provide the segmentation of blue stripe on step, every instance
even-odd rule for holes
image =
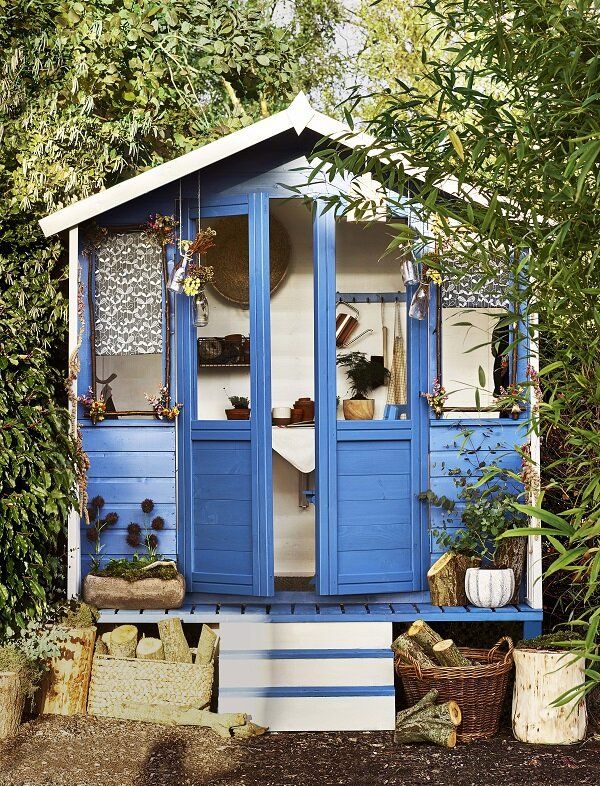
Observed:
[[[278,698],[305,697],[361,697],[394,696],[395,692],[393,684],[391,685],[359,686],[325,686],[279,687],[249,688],[239,687],[235,688],[219,687],[219,696]]]
[[[267,659],[354,659],[375,658],[393,658],[393,652],[388,649],[281,649],[279,650],[252,650],[220,651],[220,659],[242,660]]]

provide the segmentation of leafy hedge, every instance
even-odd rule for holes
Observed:
[[[208,139],[229,132],[282,107],[299,88],[309,89],[329,68],[327,54],[339,13],[339,0],[313,0],[299,4],[287,26],[272,20],[269,5],[257,0],[84,0],[0,0],[0,192],[3,196],[0,221],[0,634],[38,616],[52,591],[60,585],[63,565],[59,555],[68,510],[74,500],[75,460],[64,403],[66,308],[64,293],[65,264],[59,240],[43,240],[36,219],[117,180],[189,150]]]

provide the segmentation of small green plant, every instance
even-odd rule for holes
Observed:
[[[112,559],[108,561],[106,565],[97,575],[116,578],[122,578],[128,581],[133,582],[148,578],[159,578],[165,580],[176,578],[178,574],[176,563],[172,562],[161,561],[154,569],[149,567],[160,561],[149,556],[143,556],[141,557],[136,554],[132,559]]]
[[[350,385],[349,391],[353,400],[364,400],[368,398],[371,391],[385,383],[389,375],[389,371],[379,362],[367,358],[366,354],[361,352],[352,352],[337,357],[336,365],[345,369]]]
[[[47,664],[50,659],[61,654],[59,645],[64,633],[57,627],[41,626],[37,623],[32,622],[16,636],[6,641],[0,648],[0,671],[14,672],[18,674],[21,692],[28,697],[33,696],[38,685],[47,668]]]
[[[250,405],[249,398],[244,396],[229,396],[228,398],[233,408],[238,409],[249,409]]]
[[[76,598],[73,598],[68,601],[60,603],[49,608],[45,618],[46,622],[62,628],[87,628],[96,625],[99,618],[99,611],[94,607]]]
[[[496,540],[499,536],[511,529],[525,525],[525,517],[514,509],[515,496],[507,492],[497,491],[492,493],[474,486],[464,485],[458,495],[459,501],[466,503],[461,515],[462,527],[450,533],[445,527],[433,529],[432,533],[440,545],[449,550],[469,556],[480,557],[484,566],[494,567],[497,548]],[[432,492],[428,491],[419,495],[419,499],[425,499],[431,504],[451,513],[454,509],[455,503],[444,496],[438,497]]]

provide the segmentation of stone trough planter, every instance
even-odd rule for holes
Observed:
[[[185,579],[180,573],[174,579],[165,579],[149,577],[133,581],[115,577],[99,576],[89,574],[84,578],[83,589],[83,597],[85,602],[98,608],[115,608],[135,610],[140,609],[175,609],[182,606],[185,595]]]

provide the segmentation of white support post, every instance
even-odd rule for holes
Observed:
[[[68,335],[68,353],[69,359],[77,348],[79,326],[78,313],[79,257],[79,238],[78,227],[69,229],[69,296]],[[69,514],[68,520],[67,585],[67,598],[71,598],[80,594],[81,576],[80,529],[80,518],[78,510],[74,507]],[[72,436],[77,437],[77,419],[76,404],[70,401],[69,407],[75,432]],[[73,382],[73,394],[77,397],[77,378]]]
[[[529,536],[527,554],[526,595],[525,600],[533,609],[543,609],[542,588],[542,563],[541,536]],[[538,501],[540,485],[540,438],[538,433],[532,431],[530,437],[530,450],[532,462],[533,479],[531,499],[527,501],[534,506]],[[529,362],[534,371],[539,371],[539,355],[537,325],[537,314],[530,314],[529,321],[534,333],[529,342],[530,354]],[[530,388],[530,396],[531,418],[538,418],[536,392],[533,385]],[[538,528],[541,524],[539,519],[531,518],[530,525]]]

